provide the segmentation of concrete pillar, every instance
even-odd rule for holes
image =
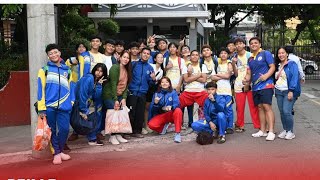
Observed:
[[[147,39],[148,37],[153,35],[153,19],[151,18],[148,19],[147,28]]]
[[[32,136],[31,140],[33,141],[34,134],[37,123],[37,114],[35,113],[33,104],[37,99],[37,78],[38,70],[46,64],[48,59],[45,50],[46,45],[56,42],[55,22],[54,13],[54,4],[27,4],[27,17],[28,39],[28,45],[29,67],[30,95],[30,99],[31,123],[31,132]],[[49,149],[41,152],[35,151],[32,152],[32,156],[36,158],[43,158],[41,159],[52,158]]]
[[[196,50],[197,48],[197,34],[196,23],[195,18],[187,18],[187,22],[190,22],[189,31],[189,42],[190,50]]]

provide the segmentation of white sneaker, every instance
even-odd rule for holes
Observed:
[[[114,145],[119,145],[120,144],[115,135],[111,135],[109,139],[109,142]]]
[[[252,134],[252,137],[265,137],[269,134],[266,133],[263,133],[260,129],[257,133]]]
[[[115,135],[116,139],[121,143],[126,143],[129,142],[120,135]]]
[[[61,159],[64,161],[70,160],[71,159],[70,155],[62,153],[60,153]]]
[[[284,139],[287,133],[286,130],[282,131],[278,136],[278,138]]]
[[[285,137],[286,140],[290,140],[295,138],[295,134],[293,133],[291,132],[293,131],[288,131]]]
[[[141,134],[145,135],[149,133],[148,132],[145,128],[142,128],[142,130]]]
[[[275,138],[275,133],[271,132],[270,131],[267,135],[266,140],[269,141],[273,141]]]

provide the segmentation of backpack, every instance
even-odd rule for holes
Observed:
[[[48,73],[48,69],[49,69],[48,65],[45,66],[41,68],[43,69],[45,73],[45,77],[47,77]],[[38,115],[38,102],[37,100],[34,104],[35,110]],[[69,67],[68,72],[68,80],[70,80],[71,71]]]
[[[212,60],[215,66],[214,69],[216,74],[217,74],[218,60],[217,56],[215,54],[213,57],[212,55]],[[201,58],[200,61],[199,65],[200,67],[201,73],[202,71],[202,66],[204,63],[204,58]]]
[[[196,140],[197,143],[201,145],[206,145],[211,144],[213,143],[213,139],[214,139],[212,135],[208,132],[206,131],[202,131],[198,133]]]

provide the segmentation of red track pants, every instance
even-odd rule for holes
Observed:
[[[176,108],[174,111],[170,111],[165,113],[154,116],[149,122],[148,124],[150,129],[154,130],[160,133],[163,129],[165,124],[170,122],[175,124],[175,131],[176,133],[180,133],[182,124],[182,112],[180,108]]]

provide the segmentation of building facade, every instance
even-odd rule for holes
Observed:
[[[147,39],[148,36],[155,34],[159,36],[163,36],[168,39],[169,42],[179,42],[181,37],[186,36],[186,42],[190,47],[192,49],[200,49],[202,45],[209,42],[209,34],[215,29],[213,24],[207,22],[211,14],[208,10],[206,4],[118,4],[118,9],[117,14],[114,16],[114,20],[120,25],[120,32],[116,38],[124,40],[127,43],[141,39]],[[88,17],[93,19],[97,23],[101,20],[110,17],[110,10],[108,5],[102,4],[99,7],[99,11],[95,12],[89,12]]]

